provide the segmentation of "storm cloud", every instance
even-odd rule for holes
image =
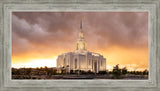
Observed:
[[[37,46],[46,46],[50,49],[54,49],[52,50],[58,51],[57,48],[64,49],[69,48],[70,50],[74,50],[75,48],[76,39],[78,38],[79,27],[80,23],[80,19],[83,18],[83,30],[87,44],[87,48],[92,49],[102,48],[106,49],[111,47],[109,46],[119,46],[127,48],[131,48],[133,47],[135,48],[148,47],[148,13],[146,12],[14,12],[12,16],[12,28],[13,54],[21,53],[24,52],[29,51],[36,50]]]
[[[76,50],[76,43],[80,29],[80,23],[82,17],[83,19],[83,29],[84,35],[87,45],[87,50],[89,51],[101,53],[107,60],[107,65],[109,64],[113,65],[118,64],[135,64],[140,66],[138,67],[147,68],[148,66],[148,12],[13,12],[12,15],[12,57],[15,64],[24,61],[28,62],[34,59],[44,59],[48,58],[52,59],[53,57],[66,52],[70,52]]]

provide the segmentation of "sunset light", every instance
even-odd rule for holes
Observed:
[[[23,63],[12,64],[12,67],[17,68],[25,67],[26,68],[35,68],[40,67],[38,68],[42,67],[46,67],[44,66],[51,67],[56,67],[56,57],[52,58],[54,59],[37,59],[33,60],[35,59],[31,60],[31,62],[27,62]]]
[[[130,70],[141,70],[150,69],[148,64],[149,60],[148,55],[148,12],[13,12],[12,15],[12,67],[16,68],[20,68],[24,67],[27,68],[46,67],[44,66],[51,67],[56,67],[56,60],[60,54],[70,52],[76,51],[76,45],[78,37],[80,21],[81,17],[83,17],[83,30],[85,41],[86,50],[91,52],[95,52],[101,54],[106,60],[106,70],[112,70],[114,66],[118,64],[122,67],[126,67]],[[82,44],[81,49],[83,49],[83,42]]]

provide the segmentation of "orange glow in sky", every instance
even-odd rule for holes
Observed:
[[[57,56],[63,53],[75,51],[76,47],[76,43],[78,36],[80,21],[81,17],[83,17],[83,31],[87,46],[87,50],[93,52],[100,53],[106,58],[107,62],[106,66],[108,70],[112,69],[114,65],[118,64],[122,67],[126,67],[130,70],[141,70],[148,69],[148,12],[13,12],[12,15],[12,67],[18,68],[23,67],[34,67],[32,68],[48,66],[49,67],[56,67],[56,60]]]

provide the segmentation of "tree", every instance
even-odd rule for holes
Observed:
[[[108,73],[105,71],[99,71],[99,74],[103,74],[103,75]]]
[[[62,70],[62,74],[66,73],[65,72],[65,67],[63,65]]]
[[[53,70],[51,73],[53,74],[51,75],[56,75],[57,74],[57,70]]]
[[[45,66],[45,70],[47,73],[48,76],[49,74],[49,70],[47,66]]]
[[[31,68],[27,68],[29,69],[26,69],[26,75],[30,75],[32,69]]]
[[[40,71],[41,70],[44,68],[40,67]]]
[[[70,74],[74,74],[73,70],[70,70]]]
[[[67,65],[66,68],[66,74],[69,73],[69,65]]]
[[[37,68],[36,66],[36,70],[39,70],[38,66]]]
[[[48,70],[47,66],[45,66],[45,70]]]
[[[146,68],[143,72],[143,75],[148,75],[148,70]]]
[[[16,75],[16,69],[14,68],[12,68],[12,75]]]
[[[127,74],[127,68],[125,67],[123,68],[122,69],[122,73],[123,75]]]
[[[113,74],[115,78],[119,79],[121,75],[121,69],[119,68],[119,64],[117,64],[117,65],[113,67]]]

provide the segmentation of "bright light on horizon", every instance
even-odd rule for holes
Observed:
[[[51,67],[56,67],[56,61],[57,57],[52,58],[54,59],[34,59],[30,61],[32,62],[22,63],[16,64],[12,64],[12,67],[15,68],[25,68],[23,67],[28,68],[35,68],[40,67],[38,68],[42,67],[46,67],[44,66]],[[119,65],[120,68],[126,67],[128,71],[144,71],[146,68],[145,67],[143,68],[137,66],[139,65],[133,64],[128,64],[124,65]],[[107,64],[106,69],[106,70],[111,71],[114,69],[112,68],[116,65]]]
[[[54,59],[35,59],[30,62],[26,63],[12,64],[12,67],[17,68],[21,68],[25,67],[26,68],[30,68],[43,67],[47,66],[48,67],[56,67],[56,61],[57,57],[52,58]]]
[[[127,64],[123,65],[119,64],[119,68],[121,69],[125,67],[126,67],[128,71],[140,71],[149,70],[149,69],[145,67],[141,67],[140,65],[132,64]],[[112,71],[113,69],[113,67],[117,66],[115,65],[111,65],[109,64],[106,66],[108,71]]]

